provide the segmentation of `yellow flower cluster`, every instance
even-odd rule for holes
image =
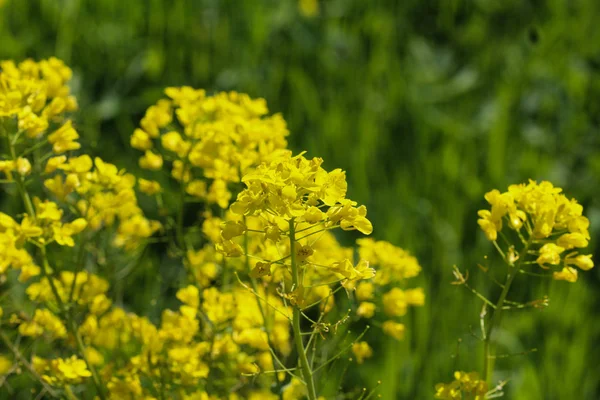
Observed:
[[[385,241],[376,241],[370,238],[362,238],[357,241],[360,259],[369,260],[371,266],[376,268],[377,273],[372,281],[359,283],[355,292],[356,299],[360,302],[357,311],[357,315],[362,318],[373,318],[376,314],[377,308],[382,309],[387,318],[391,318],[382,323],[383,332],[399,341],[404,337],[405,326],[394,319],[406,315],[409,306],[422,306],[426,298],[422,288],[404,289],[398,286],[405,286],[406,280],[417,276],[420,272],[421,268],[416,258],[408,252]]]
[[[61,61],[55,58],[38,62],[28,59],[17,65],[12,61],[0,61],[0,119],[7,118],[16,118],[18,130],[24,132],[28,138],[37,138],[44,134],[52,122],[60,122],[62,113],[73,111],[77,109],[77,103],[74,97],[70,95],[70,91],[67,85],[72,76],[72,70]],[[57,141],[56,137],[48,137],[49,141]],[[71,149],[79,148],[79,144],[73,145]]]
[[[162,227],[159,222],[146,219],[138,205],[135,190],[135,177],[120,170],[114,165],[105,162],[99,158],[92,159],[85,154],[80,156],[68,158],[64,156],[59,156],[51,158],[46,162],[45,175],[54,174],[44,181],[44,186],[61,201],[71,204],[89,223],[91,229],[98,230],[103,227],[112,226],[116,220],[120,221],[114,241],[115,245],[132,249],[137,247],[143,239],[150,237]]]
[[[450,400],[460,400],[465,399],[480,400],[484,400],[488,391],[488,384],[483,380],[481,380],[478,373],[474,372],[467,373],[462,371],[455,371],[454,376],[455,380],[447,384],[441,383],[437,384],[435,390],[436,390],[435,397],[437,399]]]
[[[50,337],[58,339],[64,339],[67,335],[66,329],[62,321],[47,309],[37,309],[32,320],[21,324],[19,327],[19,333],[24,336],[35,337],[41,336],[45,333]]]
[[[416,258],[407,251],[385,241],[377,241],[371,238],[360,238],[357,242],[360,258],[368,260],[372,266],[377,266],[377,274],[374,279],[374,283],[381,286],[405,281],[407,279],[413,278],[419,275],[421,268]]]
[[[166,88],[166,97],[150,107],[131,137],[131,146],[145,153],[138,161],[141,168],[152,171],[167,169],[180,188],[180,202],[175,219],[170,213],[171,198],[163,197],[162,179],[140,179],[110,163],[80,152],[76,126],[64,115],[78,106],[67,85],[73,72],[59,60],[51,59],[38,62],[0,62],[0,135],[8,147],[0,160],[1,182],[20,196],[25,213],[10,215],[0,212],[0,275],[18,269],[29,307],[2,322],[10,339],[20,336],[27,345],[37,340],[56,341],[57,345],[41,349],[27,368],[50,395],[69,397],[74,390],[102,400],[178,398],[186,400],[251,399],[318,400],[307,354],[321,363],[330,363],[316,348],[341,325],[373,317],[378,308],[387,316],[380,324],[385,333],[400,340],[406,328],[396,319],[405,315],[409,306],[424,304],[423,290],[404,288],[406,280],[419,275],[420,267],[414,256],[388,243],[367,239],[358,241],[358,260],[353,249],[341,245],[330,231],[337,228],[369,235],[373,230],[366,208],[347,198],[346,174],[340,169],[325,171],[322,158],[309,159],[286,150],[288,130],[281,115],[269,116],[266,101],[235,92],[207,94],[189,87]],[[108,277],[125,270],[104,271],[103,265],[120,265],[125,257],[142,259],[141,248],[152,241],[168,243],[168,255],[180,258],[188,273],[187,282],[174,295],[182,303],[177,310],[166,309],[148,318],[113,304]],[[146,218],[137,200],[136,189],[155,198],[159,222]],[[356,315],[336,308],[336,292],[343,290],[360,301]],[[369,344],[357,337],[351,347],[359,364],[374,354]],[[195,221],[188,220],[187,203],[202,203],[204,210]],[[0,375],[10,372],[15,363],[0,356]],[[382,271],[376,277],[374,265]]]
[[[42,375],[42,378],[47,382],[55,386],[66,386],[80,383],[91,376],[91,372],[87,368],[85,362],[75,356],[65,359],[59,358],[48,360],[35,356],[32,363],[35,370]]]
[[[21,271],[20,280],[25,281],[31,277],[39,275],[40,269],[35,263],[26,248],[27,243],[31,242],[39,246],[54,243],[64,246],[74,247],[73,237],[85,229],[88,222],[81,217],[67,223],[62,223],[63,211],[54,202],[42,201],[34,197],[35,211],[35,216],[25,214],[20,223],[7,214],[0,213],[0,256],[2,260],[0,264],[0,274],[2,274],[10,267]]]
[[[553,270],[554,279],[575,282],[578,276],[576,267],[582,270],[590,270],[594,265],[590,255],[578,254],[579,249],[587,247],[589,239],[589,220],[583,215],[583,207],[574,199],[568,199],[559,188],[546,181],[539,183],[531,181],[527,184],[511,185],[507,192],[501,193],[496,189],[485,194],[485,198],[492,208],[480,210],[478,223],[490,241],[496,241],[499,234],[504,234],[503,227],[507,226],[518,234],[528,252],[523,257],[532,252],[537,255],[536,262],[541,268]]]
[[[70,120],[64,121],[64,113],[76,110],[77,104],[67,85],[72,75],[71,70],[60,60],[53,58],[37,63],[29,59],[17,65],[11,61],[0,62],[0,132],[8,138],[12,159],[0,160],[0,172],[4,173],[8,181],[15,181],[15,175],[26,177],[32,173],[32,161],[37,162],[32,151],[49,146],[52,151],[44,157],[45,165],[40,167],[45,188],[55,196],[59,203],[66,203],[82,217],[68,223],[62,223],[63,212],[57,204],[46,200],[35,204],[37,210],[29,210],[20,223],[21,240],[15,242],[20,245],[26,240],[33,240],[44,244],[57,243],[63,246],[74,246],[73,237],[88,226],[97,231],[100,227],[112,225],[117,217],[121,222],[115,240],[115,244],[132,248],[136,247],[140,240],[153,235],[160,227],[157,222],[146,220],[138,206],[134,189],[135,177],[118,170],[116,166],[104,162],[97,157],[94,162],[88,155],[72,156],[64,153],[79,149],[79,135]],[[2,242],[0,249],[9,248],[3,252],[15,254],[11,245]],[[26,256],[21,254],[21,259],[27,267]],[[1,228],[15,232],[10,226]],[[58,124],[63,124],[54,130],[50,129]],[[14,127],[16,133],[9,134]],[[16,246],[16,250],[21,250],[22,246]],[[46,131],[52,132],[44,137]]]
[[[12,360],[6,356],[0,354],[0,377],[8,374],[13,368],[14,364]]]
[[[58,301],[55,297],[54,290],[55,290],[61,301],[66,303],[70,299],[78,305],[88,307],[91,312],[98,315],[103,313],[111,306],[111,301],[107,298],[106,293],[110,287],[106,280],[86,271],[75,273],[68,271],[61,271],[57,278],[52,278],[52,286],[49,279],[45,277],[38,281],[30,284],[26,289],[26,293],[31,301],[39,303],[52,303]]]
[[[241,178],[247,188],[239,194],[236,201],[231,205],[231,211],[239,215],[260,215],[276,224],[294,219],[298,222],[304,222],[310,225],[323,224],[327,228],[340,227],[345,230],[356,230],[368,235],[374,230],[366,215],[367,211],[365,206],[356,207],[357,203],[345,198],[347,187],[344,171],[337,169],[327,173],[321,166],[324,161],[320,158],[306,159],[303,155],[293,156],[288,150],[274,157],[271,162],[262,164],[252,172]],[[274,226],[269,238],[278,239],[276,227],[281,232],[280,226]],[[321,210],[327,206],[327,211]]]
[[[247,95],[235,92],[219,93],[213,96],[207,96],[204,90],[198,90],[188,87],[172,87],[164,90],[169,99],[163,99],[148,109],[140,124],[131,137],[131,147],[145,152],[139,161],[140,167],[150,170],[160,170],[165,160],[171,161],[171,176],[185,185],[185,193],[226,209],[232,196],[227,183],[236,182],[251,168],[256,166],[269,157],[275,150],[285,148],[287,144],[285,138],[288,134],[285,122],[279,114],[267,117],[268,110],[264,99],[252,99]],[[156,191],[156,185],[152,190],[146,185],[147,191]],[[212,180],[209,186],[203,177]]]
[[[369,235],[372,231],[372,225],[366,217],[365,206],[356,207],[356,203],[345,198],[347,186],[344,172],[338,169],[328,173],[321,167],[322,159],[316,158],[308,160],[301,155],[292,157],[290,152],[283,152],[269,163],[261,164],[255,171],[244,176],[243,181],[248,187],[240,193],[231,207],[232,217],[238,220],[225,221],[216,249],[228,256],[239,256],[245,253],[241,245],[232,239],[248,232],[260,234],[257,247],[263,254],[263,261],[254,264],[253,273],[256,277],[274,274],[281,279],[286,278],[285,269],[281,275],[276,274],[277,265],[287,265],[276,260],[284,253],[284,259],[291,256],[292,244],[289,239],[291,225],[300,236],[294,237],[293,254],[303,269],[307,286],[317,286],[346,280],[350,282],[374,277],[375,272],[365,260],[355,265],[351,261],[351,250],[342,249],[331,235],[324,232],[338,227],[347,230],[356,230]],[[245,218],[254,224],[248,226],[239,218]],[[300,294],[304,298],[303,288],[297,288]]]
[[[372,357],[373,353],[372,349],[367,342],[363,341],[361,342],[357,342],[353,343],[352,347],[352,351],[356,358],[358,364],[362,364],[365,359]]]
[[[214,287],[201,291],[195,286],[191,285],[177,291],[177,297],[183,304],[178,311],[167,310],[163,312],[160,326],[155,326],[149,320],[116,308],[100,314],[90,313],[79,329],[85,342],[90,344],[89,349],[98,349],[105,354],[126,352],[124,361],[112,357],[110,362],[104,363],[100,373],[108,383],[109,398],[151,398],[152,391],[144,387],[143,380],[149,377],[157,381],[163,376],[169,376],[169,387],[165,391],[192,396],[193,389],[206,385],[208,381],[226,374],[229,380],[222,383],[229,386],[248,380],[243,374],[250,375],[258,374],[262,370],[272,370],[273,366],[269,344],[264,328],[269,325],[271,334],[271,344],[282,354],[287,355],[291,352],[288,316],[289,312],[277,296],[263,297],[262,307],[274,310],[266,322],[262,317],[254,295],[245,290],[237,289],[232,292],[221,292]]]

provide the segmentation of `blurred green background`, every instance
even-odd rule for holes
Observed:
[[[375,358],[369,360],[357,381],[372,388],[379,379],[382,399],[429,399],[435,383],[450,380],[453,369],[479,369],[481,347],[471,332],[478,332],[480,305],[465,289],[451,285],[453,263],[472,272],[473,283],[484,290],[491,286],[477,275],[476,265],[493,250],[477,227],[477,209],[484,206],[483,195],[489,190],[532,179],[549,179],[581,202],[592,222],[592,251],[600,241],[600,61],[600,2],[596,0],[368,0],[319,0],[316,14],[303,13],[297,0],[145,0],[0,0],[0,59],[44,58],[55,55],[69,64],[75,72],[73,86],[81,106],[78,121],[86,148],[107,160],[136,172],[136,158],[129,146],[129,137],[147,107],[160,98],[164,86],[185,84],[213,91],[235,90],[266,99],[272,112],[282,112],[289,125],[291,148],[324,158],[327,168],[341,167],[348,171],[351,198],[366,204],[375,227],[374,236],[413,251],[424,268],[418,283],[427,289],[427,306],[414,310],[407,319],[409,333],[405,342],[377,341]],[[507,399],[600,399],[600,268],[581,274],[578,284],[518,279],[512,299],[518,301],[550,296],[549,309],[508,313],[497,336],[505,351],[516,354],[537,347],[538,352],[499,361],[498,376],[509,379]]]

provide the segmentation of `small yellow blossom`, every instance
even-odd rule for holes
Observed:
[[[361,302],[357,310],[357,315],[363,318],[372,318],[375,312],[376,306],[374,303],[368,302]]]
[[[405,328],[404,324],[398,323],[392,320],[384,321],[382,328],[384,333],[398,340],[402,340],[404,338]]]
[[[141,192],[142,192],[148,195],[154,195],[162,191],[160,184],[156,181],[143,179],[142,178],[138,180],[138,186]]]
[[[152,140],[149,134],[141,129],[136,129],[131,137],[130,142],[131,147],[135,149],[144,151],[149,150],[153,147]]]
[[[454,375],[455,380],[448,384],[440,383],[435,386],[435,399],[452,400],[458,400],[466,398],[477,400],[484,400],[488,389],[487,383],[479,377],[478,373],[474,372],[468,373],[460,371],[456,371]]]
[[[0,354],[0,376],[6,375],[6,374],[10,372],[14,365],[11,359],[4,355]]]
[[[298,7],[302,15],[306,17],[315,17],[319,12],[319,4],[318,0],[298,0]]]
[[[26,158],[21,158],[21,157],[17,159],[16,164],[16,169],[18,173],[22,176],[30,175],[31,171],[31,165],[30,161]]]
[[[553,272],[553,279],[557,280],[561,280],[573,283],[577,281],[578,277],[578,271],[575,269],[571,267],[564,267],[561,271],[557,271]]]
[[[352,351],[356,358],[357,364],[362,364],[365,359],[372,357],[373,353],[372,349],[367,342],[363,341],[353,343],[352,347]]]
[[[153,170],[160,170],[163,165],[163,160],[162,156],[151,151],[147,150],[143,156],[139,160],[139,166],[144,169]]]
[[[68,120],[64,125],[54,132],[48,136],[49,143],[53,145],[53,152],[57,154],[61,154],[65,152],[78,149],[82,146],[76,141],[79,137],[78,133],[74,129],[70,120]]]
[[[480,210],[478,223],[489,240],[495,241],[499,232],[503,231],[503,226],[508,226],[511,230],[516,231],[528,246],[527,253],[522,255],[529,258],[531,254],[536,255],[535,261],[541,268],[551,269],[554,279],[575,282],[577,278],[577,271],[570,266],[575,266],[583,270],[590,270],[594,265],[591,256],[578,254],[578,249],[587,247],[590,239],[589,230],[589,221],[583,214],[583,207],[573,199],[569,199],[562,193],[562,189],[554,186],[548,181],[538,182],[531,180],[526,184],[512,185],[503,194],[496,189],[486,193],[485,198],[492,208],[488,210]],[[508,252],[514,255],[508,258],[509,263],[523,262],[523,260],[517,261],[516,252]]]

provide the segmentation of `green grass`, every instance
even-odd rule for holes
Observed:
[[[424,268],[419,282],[427,290],[427,306],[415,310],[408,318],[409,333],[405,342],[383,341],[360,381],[370,388],[380,379],[383,399],[427,399],[435,383],[450,379],[454,368],[473,369],[481,365],[480,346],[470,330],[477,331],[480,307],[465,289],[450,285],[452,264],[468,269],[483,289],[491,286],[476,273],[476,264],[493,251],[476,225],[476,214],[486,191],[531,179],[549,179],[582,202],[592,223],[592,250],[600,239],[600,204],[597,198],[600,172],[600,29],[597,21],[600,5],[596,0],[501,1],[321,0],[321,15],[312,19],[300,15],[295,1],[203,0],[148,1],[96,0],[9,0],[0,10],[0,59],[59,56],[75,70],[74,89],[81,103],[79,118],[84,144],[91,152],[136,172],[137,168],[127,141],[146,107],[158,100],[164,86],[185,84],[213,91],[236,90],[266,98],[272,112],[282,112],[291,129],[291,148],[324,157],[327,168],[341,167],[348,171],[351,198],[367,205],[375,227],[374,235],[415,252]],[[505,317],[499,336],[504,352],[517,353],[537,348],[537,353],[501,360],[497,375],[510,378],[508,399],[595,399],[600,391],[600,348],[594,344],[600,335],[599,268],[582,275],[577,285],[517,280],[513,296],[516,301],[550,295],[551,306],[543,312],[516,312]],[[135,281],[153,292],[157,285],[140,269]]]

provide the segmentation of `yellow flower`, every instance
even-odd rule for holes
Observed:
[[[14,365],[11,359],[3,355],[0,355],[0,376],[6,375],[6,374],[10,372]]]
[[[593,267],[591,256],[579,255],[577,249],[587,247],[590,239],[589,231],[589,221],[583,214],[583,207],[573,199],[569,199],[562,193],[562,189],[554,186],[548,181],[538,182],[531,180],[526,184],[511,185],[507,192],[501,193],[497,190],[493,190],[484,195],[492,210],[480,210],[478,223],[489,240],[496,240],[498,234],[503,228],[503,219],[512,230],[521,231],[517,233],[528,247],[527,252],[522,254],[525,259],[518,262],[531,263],[531,255],[535,256],[534,260],[541,268],[552,269],[554,279],[575,282],[577,278],[577,271],[571,265],[587,271]],[[510,263],[517,263],[517,251],[508,249]],[[563,258],[562,254],[567,250],[574,250]]]
[[[51,173],[55,171],[67,161],[67,157],[63,155],[61,156],[52,157],[47,161],[44,173],[47,174]]]
[[[95,366],[102,365],[104,362],[104,358],[102,354],[97,350],[93,347],[89,346],[85,348],[85,353],[86,357],[90,363],[91,364]]]
[[[384,322],[382,328],[384,333],[398,340],[402,340],[404,337],[405,327],[403,324],[390,320]]]
[[[309,245],[303,245],[299,243],[296,243],[295,248],[296,255],[296,259],[300,262],[304,261],[314,253],[314,252],[313,248]]]
[[[481,210],[477,212],[480,218],[477,222],[484,232],[488,240],[493,241],[497,240],[497,234],[502,228],[502,223],[501,219],[495,220],[491,218],[492,215],[490,211],[486,210]]]
[[[374,294],[375,287],[374,287],[373,283],[369,282],[360,282],[355,290],[355,294],[357,298],[357,300],[361,301],[370,300],[373,298]]]
[[[361,259],[369,261],[369,265],[377,268],[377,274],[374,278],[374,283],[381,285],[385,285],[395,282],[402,282],[406,279],[416,277],[421,271],[421,267],[416,258],[407,251],[395,246],[388,242],[381,240],[376,241],[370,238],[363,238],[356,241],[358,245],[358,253]]]
[[[186,192],[191,195],[200,198],[205,198],[207,194],[207,185],[205,181],[199,180],[192,180],[186,187]]]
[[[408,305],[406,295],[404,291],[399,288],[393,288],[388,292],[383,295],[383,300],[384,310],[385,314],[392,317],[401,316],[406,314]]]
[[[229,240],[238,236],[243,235],[247,228],[242,222],[232,221],[227,221],[222,224],[222,229],[221,234],[224,240]]]
[[[53,145],[53,152],[57,154],[61,154],[65,152],[78,149],[81,147],[79,143],[75,141],[80,137],[72,126],[72,123],[69,119],[64,125],[54,132],[48,136],[48,142]]]
[[[149,134],[141,129],[135,129],[135,130],[130,139],[130,144],[132,148],[144,151],[149,150],[153,147],[152,140]]]
[[[302,15],[306,17],[314,17],[319,14],[319,5],[318,0],[299,0],[298,3],[298,7]]]
[[[58,224],[53,226],[53,238],[59,245],[73,247],[74,243],[72,236],[77,234],[83,231],[87,226],[88,222],[83,218],[78,218],[72,222],[59,225]]]
[[[440,383],[436,385],[435,390],[436,390],[435,399],[452,400],[467,398],[475,400],[484,400],[488,389],[487,383],[479,377],[478,373],[474,372],[468,373],[461,371],[455,371],[454,376],[455,380],[448,384]]]
[[[29,215],[25,215],[25,216],[21,222],[20,229],[20,234],[27,238],[37,237],[42,235],[44,232],[42,228],[36,225],[34,220],[31,219]]]
[[[141,192],[142,192],[148,195],[154,195],[161,192],[161,188],[160,184],[156,181],[143,179],[144,178],[140,178],[138,181],[138,186]]]
[[[111,307],[112,301],[103,294],[99,294],[94,296],[89,306],[90,313],[97,315],[101,315]]]
[[[192,285],[190,285],[181,289],[177,292],[176,297],[182,302],[187,305],[197,309],[199,306],[200,299],[199,296],[199,291],[197,287]]]
[[[22,323],[19,327],[19,333],[24,336],[38,337],[45,333],[54,338],[66,338],[67,334],[66,329],[61,320],[53,314],[47,309],[37,309],[31,321]]]
[[[62,381],[66,383],[79,383],[85,378],[92,376],[91,372],[87,368],[86,364],[84,360],[78,359],[75,355],[67,359],[63,359],[59,358],[55,360],[52,360],[52,368],[59,378]]]
[[[246,184],[247,188],[239,194],[237,200],[231,207],[232,212],[243,215],[257,215],[268,211],[288,221],[293,218],[302,217],[306,222],[311,223],[323,222],[327,227],[338,226],[345,230],[356,230],[369,235],[372,231],[372,225],[366,218],[366,210],[365,206],[355,207],[355,203],[345,198],[346,188],[345,173],[338,169],[331,172],[325,171],[321,166],[323,160],[319,158],[307,159],[302,155],[292,157],[291,153],[287,152],[276,158],[269,164],[262,164],[253,172],[243,177],[242,181]],[[329,207],[326,213],[319,212],[317,204]]]
[[[409,289],[405,291],[405,297],[407,304],[416,306],[420,306],[424,305],[425,300],[425,296],[424,292],[422,288],[417,288],[413,289]]]
[[[283,400],[298,400],[305,399],[307,392],[306,385],[297,378],[293,377],[290,382],[283,390]]]
[[[163,159],[161,155],[154,153],[150,150],[146,150],[145,154],[139,160],[139,166],[144,169],[153,170],[160,170],[163,165]]]
[[[180,157],[184,157],[188,154],[191,144],[183,139],[180,134],[176,131],[171,131],[161,136],[161,141],[162,147],[169,151],[176,153]]]
[[[326,215],[326,214],[322,212],[319,208],[313,206],[309,207],[308,207],[306,211],[302,217],[306,222],[310,224],[314,224],[319,222],[325,219]]]
[[[562,280],[573,283],[577,281],[578,277],[578,273],[577,270],[571,267],[565,267],[559,272],[553,272],[553,279],[558,280]]]
[[[357,364],[362,364],[365,359],[372,357],[373,353],[372,349],[367,342],[363,341],[361,342],[357,342],[353,343],[352,347],[352,351],[356,358]]]
[[[26,131],[26,133],[29,138],[36,138],[40,136],[45,132],[48,127],[48,121],[45,117],[41,117],[34,113],[30,106],[26,106],[19,112],[18,119],[18,128],[22,131]]]
[[[560,254],[564,252],[565,249],[553,243],[548,243],[540,248],[539,252],[539,256],[536,261],[540,266],[544,268],[546,264],[556,265],[560,264],[561,259],[560,258]]]
[[[271,264],[269,263],[261,262],[257,262],[255,266],[252,270],[249,275],[253,278],[258,278],[262,277],[266,275],[271,275]]]
[[[368,302],[361,302],[357,310],[357,314],[359,317],[366,318],[372,318],[375,312],[376,306],[374,303]]]
[[[16,167],[17,171],[21,176],[25,176],[30,174],[31,172],[31,165],[30,161],[26,158],[21,158],[21,157],[17,159],[16,163]]]
[[[242,247],[238,244],[230,240],[226,240],[216,244],[216,248],[219,252],[224,254],[228,257],[238,257],[244,254]]]
[[[594,267],[593,259],[591,259],[592,255],[576,255],[576,253],[571,253],[565,257],[565,265],[572,265],[576,266],[582,270],[587,271]]]
[[[215,180],[210,186],[207,194],[206,199],[209,203],[213,203],[224,209],[228,207],[231,196],[231,192],[227,188],[227,183],[222,180]]]
[[[31,278],[40,275],[41,271],[40,267],[37,266],[33,264],[29,264],[22,266],[20,270],[19,278],[18,278],[20,282],[25,282],[29,280]]]
[[[11,160],[0,160],[0,172],[2,172],[6,174],[8,179],[12,180],[11,172],[15,170],[16,169],[16,165],[15,161]]]
[[[564,234],[558,238],[557,242],[558,246],[560,246],[568,250],[576,247],[581,248],[587,247],[588,241],[584,235],[584,234],[577,232],[573,233],[568,233]]]

